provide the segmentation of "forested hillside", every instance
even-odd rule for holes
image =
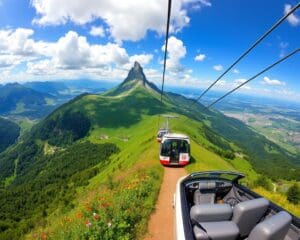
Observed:
[[[13,83],[11,84],[7,84],[3,86],[0,86],[0,113],[8,113],[11,111],[17,110],[21,111],[23,109],[30,109],[43,106],[44,105],[46,105],[46,98],[51,98],[52,96],[50,95],[45,93],[41,93],[31,89],[25,87],[17,83]]]
[[[20,130],[19,126],[15,123],[8,120],[0,117],[0,152],[4,151],[7,147],[15,143],[16,142],[18,137],[19,137],[20,131]]]

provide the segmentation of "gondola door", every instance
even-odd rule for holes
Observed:
[[[177,140],[172,140],[171,145],[170,161],[170,163],[179,163],[180,154],[179,149],[179,145]]]

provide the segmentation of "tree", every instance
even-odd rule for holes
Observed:
[[[288,189],[287,194],[287,200],[292,203],[294,204],[298,204],[300,201],[300,189],[299,187],[296,183],[294,184]]]
[[[271,191],[272,187],[270,181],[266,178],[268,177],[262,176],[261,176],[254,182],[254,186],[260,186],[266,189],[267,190]]]

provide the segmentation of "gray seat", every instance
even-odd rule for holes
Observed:
[[[282,211],[267,219],[255,226],[255,227],[251,232],[249,236],[248,240],[283,240],[285,237],[289,229],[289,227],[291,223],[292,217],[286,212]]]
[[[202,230],[199,226],[195,225],[193,229],[195,238],[197,240],[234,240],[238,238],[239,234],[239,230],[236,224],[230,221],[223,221],[219,222],[211,222],[201,223]]]
[[[269,205],[269,201],[263,198],[259,198],[257,199],[249,200],[238,204],[234,207],[233,212],[233,216],[231,221],[200,221],[205,217],[210,220],[214,218],[217,219],[223,215],[218,215],[214,212],[217,208],[216,204],[204,204],[204,206],[208,206],[208,211],[211,213],[203,214],[197,214],[201,209],[194,205],[191,209],[191,217],[192,221],[196,223],[193,229],[196,240],[234,240],[239,237],[244,238],[248,236],[251,231],[260,220],[265,213]],[[221,210],[224,206],[220,207]],[[221,211],[225,211],[225,207],[224,209]]]
[[[231,206],[228,204],[198,204],[200,205],[195,205],[191,208],[190,213],[190,215],[192,222],[199,222],[197,223],[204,222],[210,222],[227,221],[231,220],[233,212]]]
[[[200,182],[199,185],[199,189],[197,189],[194,193],[194,204],[210,203],[214,203],[215,201],[216,183],[213,181],[208,181],[204,182]]]
[[[237,224],[240,234],[241,237],[245,237],[248,236],[251,231],[254,227],[260,220],[263,216],[268,208],[269,204],[269,201],[263,198],[259,198],[251,200],[250,200],[238,203],[234,208],[233,211],[233,216],[232,221]]]

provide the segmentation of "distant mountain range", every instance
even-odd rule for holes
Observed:
[[[23,84],[23,86],[34,90],[42,93],[46,93],[50,94],[54,96],[60,95],[60,93],[61,93],[68,90],[68,88],[66,84],[62,82],[51,82],[45,81],[47,82],[28,82]]]
[[[40,92],[52,94],[51,95],[62,97],[63,96],[75,96],[84,93],[100,93],[116,85],[116,84],[108,82],[91,80],[86,79],[83,79],[79,80],[72,80],[50,81],[44,81],[28,82],[23,84],[24,86],[35,90]]]
[[[11,83],[4,85],[0,85],[0,115],[19,117],[28,117],[34,119],[39,119],[44,117],[47,115],[58,106],[83,93],[101,93],[115,85],[111,83],[89,80],[72,80],[74,81],[32,82],[28,82],[23,84],[15,83]]]
[[[35,109],[47,104],[47,100],[45,99],[51,99],[54,97],[51,95],[46,93],[42,93],[29,88],[23,86],[17,83],[13,83],[11,84],[7,84],[3,86],[0,86],[0,113],[3,114],[8,113],[14,111],[21,111],[24,109]]]

